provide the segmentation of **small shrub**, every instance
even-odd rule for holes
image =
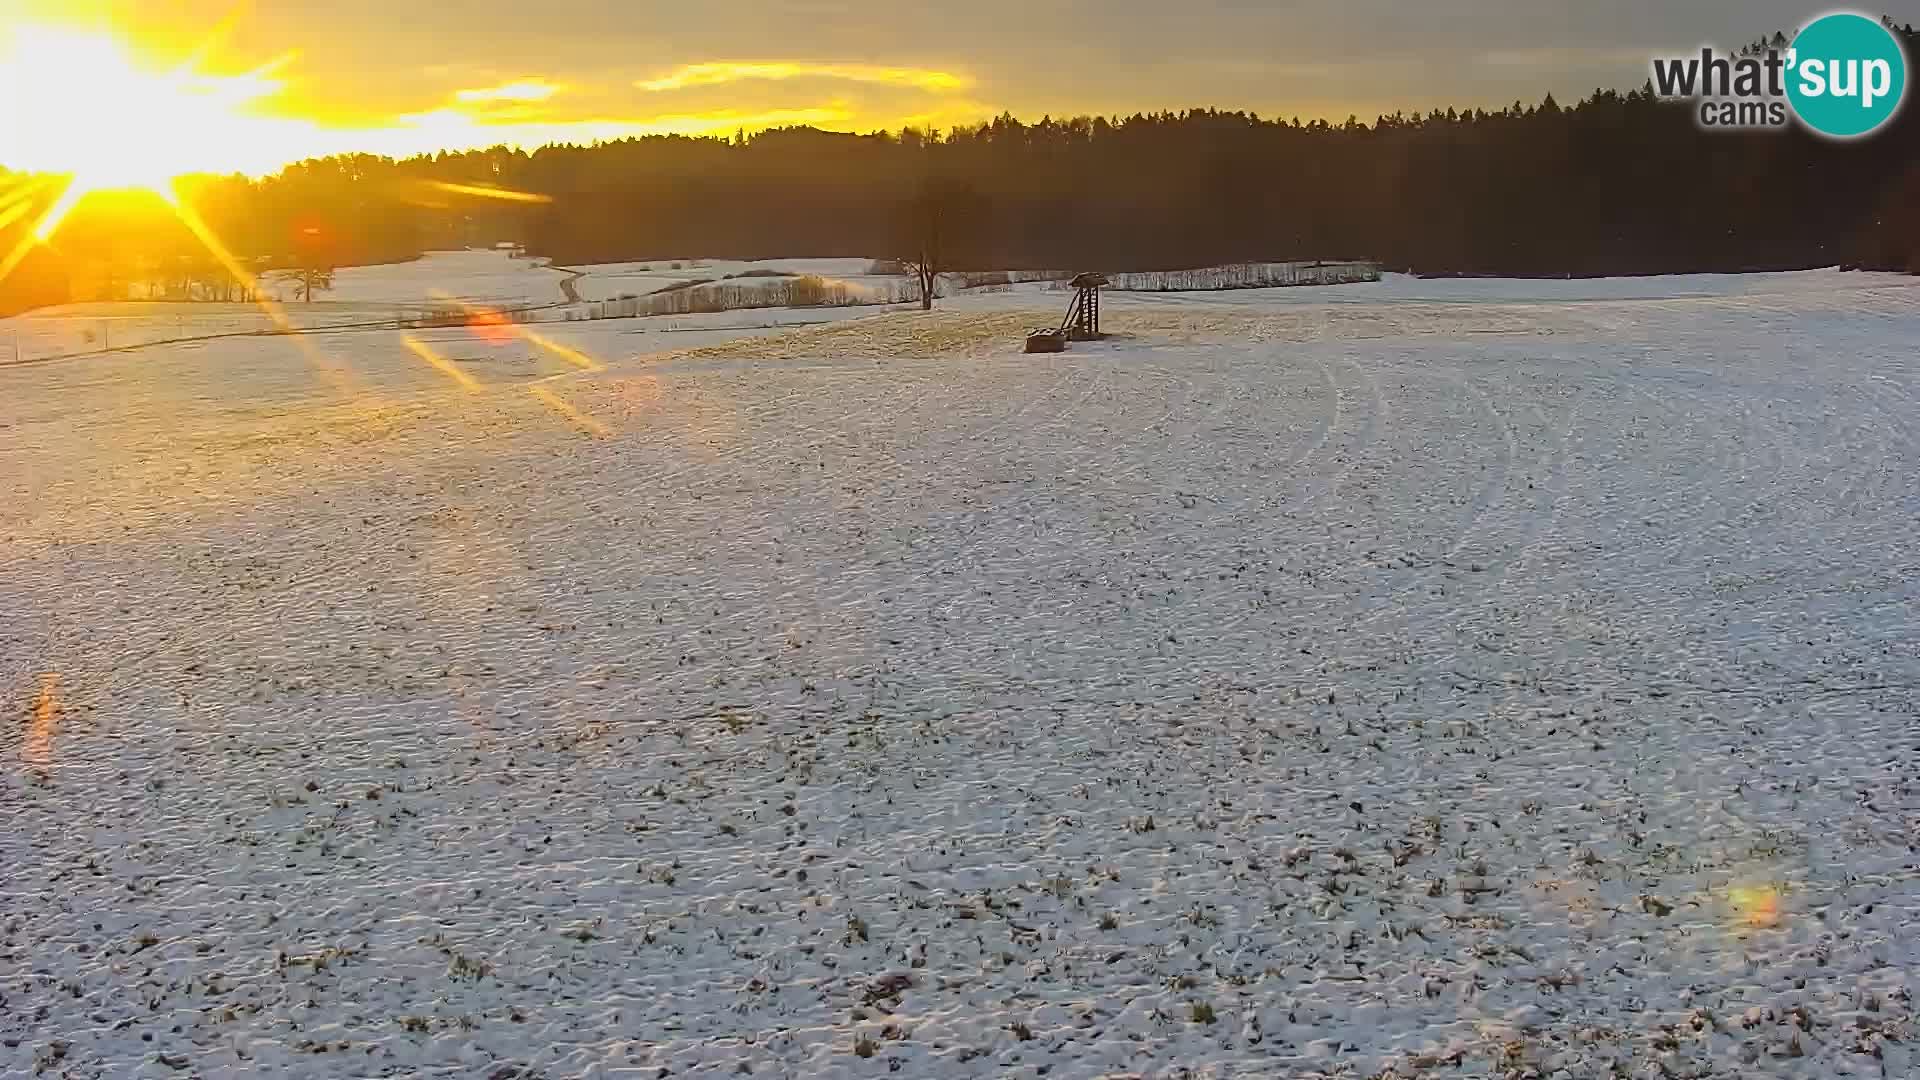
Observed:
[[[485,959],[477,960],[456,952],[450,954],[448,976],[454,980],[478,981],[492,974],[493,966]]]

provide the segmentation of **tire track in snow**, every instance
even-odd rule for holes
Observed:
[[[1463,550],[1489,513],[1506,501],[1509,481],[1518,452],[1517,440],[1509,423],[1487,394],[1480,390],[1465,373],[1455,372],[1455,376],[1469,396],[1473,397],[1492,419],[1499,434],[1502,448],[1500,461],[1494,475],[1486,477],[1478,486],[1473,499],[1473,508],[1459,530],[1457,541],[1435,562],[1448,563]]]
[[[964,538],[956,548],[936,562],[928,565],[923,573],[934,576],[946,575],[990,538],[996,528],[1015,518],[1011,511],[1016,507],[1024,507],[1037,498],[1053,498],[1055,493],[1043,482],[1042,491],[1017,498],[1011,507],[999,507],[994,515],[975,514],[982,519],[963,534]],[[1086,404],[1100,387],[1102,376],[1098,370],[1086,378],[1087,388],[1072,403],[1063,406],[1052,418],[1054,423],[1062,423]],[[969,597],[962,592],[931,610],[930,618],[947,619],[955,606]],[[1067,382],[1064,376],[1054,389]]]
[[[1734,465],[1743,459],[1740,440],[1717,423],[1708,434],[1702,428],[1715,417],[1710,410],[1684,410],[1634,383],[1614,382],[1613,386],[1645,401],[1655,412],[1672,418],[1673,424],[1651,426],[1651,433],[1638,436],[1647,445],[1647,452],[1611,462],[1602,476],[1608,484],[1599,501],[1591,503],[1590,521],[1607,524],[1589,532],[1584,559],[1589,576],[1602,567],[1624,560],[1643,561],[1652,539],[1633,527],[1656,516],[1686,519],[1694,530],[1714,519],[1701,516],[1702,506],[1723,507],[1728,478],[1735,473]],[[1662,476],[1654,466],[1695,445],[1711,446],[1712,460],[1686,468],[1691,459],[1679,460],[1686,484],[1657,486],[1658,501],[1645,501],[1646,488],[1624,504],[1613,494],[1622,478],[1640,473]],[[1722,508],[1716,517],[1727,516]]]
[[[1568,409],[1566,422],[1561,429],[1559,447],[1548,475],[1549,510],[1546,519],[1532,530],[1527,541],[1502,569],[1500,582],[1503,586],[1514,571],[1525,571],[1543,541],[1556,537],[1559,522],[1570,498],[1567,480],[1576,442],[1575,434],[1578,429],[1587,400],[1585,391],[1576,394]]]
[[[1739,395],[1736,407],[1741,422],[1731,436],[1723,434],[1717,448],[1722,467],[1702,469],[1698,480],[1684,498],[1670,500],[1662,509],[1677,507],[1684,526],[1666,538],[1653,538],[1642,549],[1642,560],[1654,562],[1656,575],[1696,572],[1735,548],[1717,535],[1727,530],[1737,530],[1755,508],[1766,509],[1779,500],[1784,477],[1792,471],[1805,472],[1807,458],[1800,454],[1797,466],[1789,462],[1785,450],[1794,440],[1780,423],[1767,418],[1770,409],[1755,410],[1751,393]],[[1711,398],[1700,391],[1681,399],[1706,409]],[[1697,498],[1713,509],[1702,515],[1692,509]],[[1763,479],[1751,468],[1757,460],[1762,465]]]
[[[653,476],[650,481],[656,493],[678,485],[687,477],[697,473],[710,473],[718,466],[730,463],[758,447],[750,438],[743,438],[733,446],[718,450],[706,457],[687,455],[688,459],[682,466]],[[795,430],[802,440],[827,429],[844,430],[851,420],[873,416],[883,408],[883,402],[873,401],[849,409],[836,415],[822,416],[816,412],[812,422],[799,425]],[[780,402],[743,414],[743,428],[749,430],[784,412],[788,403],[831,396],[809,394],[797,391]]]
[[[1369,604],[1365,613],[1349,621],[1356,626],[1369,626],[1388,616],[1412,614],[1399,602],[1410,593],[1423,590],[1459,567],[1453,560],[1473,541],[1473,534],[1482,530],[1496,509],[1506,504],[1518,489],[1513,486],[1513,471],[1521,453],[1512,427],[1488,394],[1473,383],[1471,376],[1461,372],[1453,376],[1493,419],[1504,448],[1497,479],[1491,478],[1479,485],[1475,509],[1457,532],[1454,544],[1443,554],[1430,558],[1419,571]],[[1447,592],[1454,600],[1441,609],[1440,627],[1458,625],[1460,611],[1483,604],[1505,582],[1512,567],[1523,558],[1553,522],[1531,506],[1517,526],[1522,532],[1519,544],[1509,546],[1504,558],[1474,561],[1468,578],[1456,578]],[[1556,447],[1539,459],[1552,489],[1562,489],[1577,405],[1572,406]],[[1501,535],[1507,535],[1515,526],[1501,525]],[[1497,487],[1497,494],[1487,494]]]
[[[1318,410],[1319,422],[1312,436],[1307,442],[1292,450],[1278,463],[1266,468],[1272,474],[1290,474],[1306,467],[1326,447],[1345,413],[1341,400],[1341,389],[1331,366],[1317,355],[1308,356],[1320,373],[1326,388],[1326,403],[1324,409]],[[1283,497],[1276,486],[1271,486],[1251,505],[1244,505],[1233,512],[1235,521],[1260,520],[1268,516]],[[1269,353],[1261,349],[1248,364],[1281,364],[1281,351],[1276,347]],[[1265,345],[1272,337],[1263,329],[1256,338],[1256,345]],[[1281,397],[1282,391],[1276,391],[1274,396]]]
[[[1352,359],[1344,363],[1358,374],[1369,395],[1371,407],[1364,412],[1364,419],[1351,447],[1342,447],[1346,455],[1332,472],[1309,481],[1305,492],[1286,501],[1288,512],[1310,512],[1327,493],[1339,485],[1352,471],[1355,465],[1379,441],[1378,430],[1386,420],[1387,405],[1376,376]],[[1343,406],[1336,406],[1343,412],[1355,411]]]
[[[954,451],[962,447],[978,447],[987,442],[986,436],[1010,427],[1042,404],[1083,381],[1089,384],[1075,403],[1064,405],[1052,415],[1056,420],[1086,402],[1097,388],[1098,373],[1076,381],[1075,375],[1085,375],[1085,369],[1054,362],[1046,367],[1057,375],[1039,391],[980,426],[940,429],[948,434],[932,443],[935,452],[928,453],[923,442],[920,454],[896,453],[894,462],[873,472],[862,474],[864,492],[880,492],[892,478],[902,474],[909,468],[925,468],[929,462],[954,460]],[[922,573],[931,577],[943,574],[961,559],[997,521],[986,520],[975,526],[964,545],[924,568]],[[773,594],[774,603],[787,603],[800,598],[802,590],[796,586]],[[972,383],[974,397],[983,396],[995,385],[994,381],[982,379]],[[901,558],[911,560],[924,541],[911,542]],[[888,404],[881,400],[873,406],[877,409]],[[944,479],[951,484],[955,478],[949,476]],[[1014,439],[1020,438],[1017,427]]]

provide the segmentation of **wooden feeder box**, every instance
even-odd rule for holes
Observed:
[[[1025,340],[1025,353],[1062,353],[1067,349],[1068,335],[1064,329],[1052,327],[1034,329],[1028,333]]]

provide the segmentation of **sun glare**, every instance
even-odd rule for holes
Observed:
[[[0,95],[23,104],[0,113],[0,140],[11,168],[67,177],[65,192],[36,228],[42,239],[51,234],[72,205],[96,190],[146,189],[171,200],[173,179],[233,156],[235,147],[246,145],[249,125],[242,107],[279,89],[271,74],[284,60],[238,76],[212,76],[185,66],[163,71],[145,66],[112,37],[23,25],[12,29],[0,46]]]

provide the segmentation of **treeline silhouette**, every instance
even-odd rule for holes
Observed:
[[[964,237],[948,255],[955,268],[1089,268],[1115,272],[1306,258],[1374,258],[1390,269],[1436,274],[1541,276],[1744,271],[1846,265],[1920,272],[1920,110],[1911,108],[1871,139],[1835,143],[1796,129],[1733,134],[1699,130],[1688,105],[1660,101],[1648,85],[1626,92],[1600,90],[1581,101],[1379,117],[1373,124],[1285,121],[1214,109],[1023,123],[1010,115],[948,132],[849,134],[798,128],[719,138],[651,137],[594,145],[436,155],[403,161],[356,155],[304,162],[266,179],[192,178],[185,196],[248,269],[401,261],[432,249],[515,241],[562,264],[685,257],[901,256],[911,245],[902,232],[903,208],[930,190],[964,192],[970,211]],[[219,296],[226,269],[158,201],[88,199],[54,240],[0,286],[0,312],[77,295]],[[2,252],[31,218],[0,230]],[[1897,27],[1920,56],[1920,32]]]

